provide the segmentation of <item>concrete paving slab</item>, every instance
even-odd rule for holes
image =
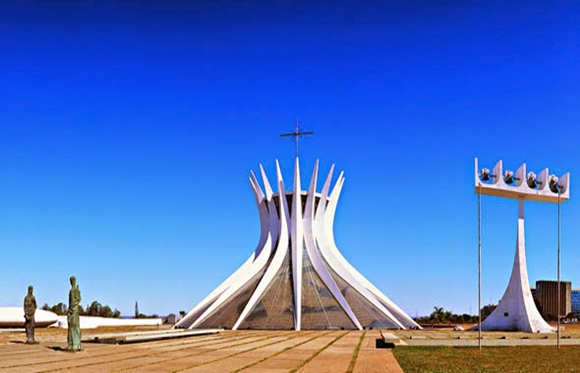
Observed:
[[[376,349],[376,339],[382,339],[379,331],[375,330],[372,330],[367,332],[361,346],[358,358],[354,368],[354,373],[377,373],[381,372],[396,373],[404,373],[394,357],[390,349]]]
[[[272,335],[243,343],[243,348],[234,350],[230,345],[223,348],[218,347],[211,350],[200,351],[190,350],[189,354],[184,354],[173,356],[161,362],[144,367],[140,366],[138,369],[139,372],[144,371],[170,372],[177,371],[184,371],[194,367],[211,363],[219,360],[238,355],[242,352],[248,350],[255,349],[268,344],[278,343],[280,338]],[[235,347],[241,347],[239,344]]]
[[[130,360],[111,362],[109,363],[105,362],[91,366],[82,367],[82,373],[98,373],[118,371],[122,371],[128,368],[132,367],[137,363],[145,366],[154,364],[163,359],[159,357],[143,357],[136,360]]]
[[[353,354],[359,339],[361,332],[357,331],[358,332],[350,332],[330,346],[299,370],[300,373],[325,373],[346,372],[349,366]]]
[[[253,371],[256,364],[269,357],[294,346],[301,344],[311,338],[311,334],[307,333],[304,335],[296,334],[288,335],[281,337],[273,337],[268,340],[273,341],[278,338],[285,338],[278,343],[273,343],[257,349],[241,353],[226,359],[211,363],[206,365],[185,370],[184,372],[213,371],[211,369],[215,372],[243,371]],[[243,360],[244,362],[238,362],[238,360]]]
[[[285,369],[290,370],[297,367],[314,353],[328,344],[341,333],[339,332],[315,332],[311,337],[311,338],[304,343],[269,359],[251,368],[253,372],[265,369]]]

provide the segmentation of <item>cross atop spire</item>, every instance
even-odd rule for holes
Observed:
[[[290,137],[292,138],[294,142],[295,152],[295,158],[299,157],[298,156],[298,141],[301,136],[313,135],[315,133],[312,131],[305,131],[300,128],[298,123],[298,119],[296,119],[295,122],[295,127],[294,132],[287,133],[279,135],[281,136],[279,137]]]

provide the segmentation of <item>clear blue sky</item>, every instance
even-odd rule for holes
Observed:
[[[288,185],[292,180],[293,144],[277,135],[292,129],[295,116],[316,135],[301,142],[302,181],[306,185],[317,157],[325,174],[333,162],[347,175],[335,225],[337,244],[349,261],[412,316],[430,313],[434,304],[458,312],[477,312],[476,197],[473,190],[473,158],[490,167],[501,157],[506,167],[516,169],[524,160],[535,172],[547,167],[557,174],[572,172],[572,199],[563,206],[562,276],[580,288],[580,214],[575,189],[580,157],[580,5],[576,2],[514,2],[416,1],[321,3],[280,1],[268,6],[258,3],[162,1],[124,2],[59,1],[39,6],[26,0],[0,5],[0,306],[21,305],[28,284],[33,284],[39,303],[66,301],[69,275],[77,275],[85,304],[96,299],[131,315],[137,299],[142,312],[163,314],[191,308],[237,268],[252,253],[259,235],[259,220],[247,176],[262,163],[273,179],[275,158],[280,159]],[[511,271],[515,245],[517,201],[487,198],[483,202],[483,301],[496,301],[502,296]],[[527,204],[527,254],[530,281],[556,278],[556,205]]]

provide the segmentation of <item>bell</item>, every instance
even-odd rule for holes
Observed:
[[[529,172],[527,175],[527,183],[530,188],[534,189],[537,187],[537,183],[536,174],[533,172]]]
[[[490,179],[490,172],[488,168],[483,168],[481,171],[480,176],[482,181],[489,181]]]
[[[504,180],[506,184],[512,184],[514,181],[514,176],[513,171],[509,170],[506,170],[504,174]]]
[[[556,175],[550,175],[549,180],[549,187],[551,191],[555,193],[559,193],[559,189],[560,187],[558,184],[559,179],[558,178]]]

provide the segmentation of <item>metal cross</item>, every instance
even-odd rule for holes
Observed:
[[[315,133],[312,131],[305,131],[301,130],[298,124],[298,120],[296,118],[294,132],[287,133],[279,135],[281,136],[279,137],[290,137],[292,138],[294,142],[295,152],[295,156],[297,159],[298,155],[298,141],[301,136],[313,135]]]

